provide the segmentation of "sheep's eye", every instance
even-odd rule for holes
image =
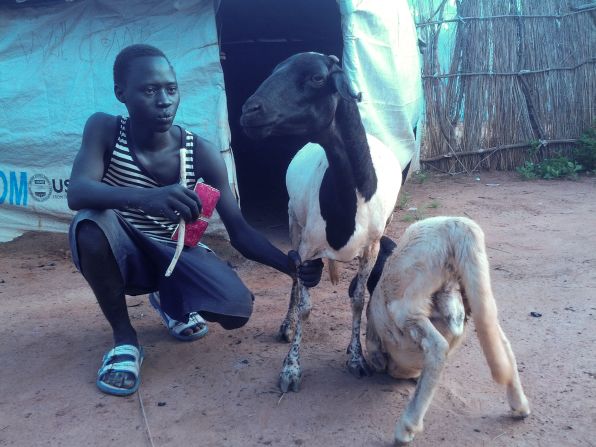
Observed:
[[[325,79],[325,77],[321,74],[314,74],[313,76],[312,74],[311,80],[316,86],[320,86],[324,83]]]

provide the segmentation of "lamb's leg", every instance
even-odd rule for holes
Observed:
[[[351,340],[347,350],[349,357],[347,361],[347,366],[349,370],[355,377],[370,376],[372,372],[363,355],[360,337],[362,312],[365,299],[365,286],[376,261],[379,251],[379,241],[377,240],[367,248],[359,259],[360,263],[353,294],[351,295],[352,317],[352,331]]]
[[[403,445],[413,440],[416,434],[423,430],[423,419],[432,399],[448,354],[449,348],[448,343],[432,324],[428,318],[423,317],[407,323],[406,333],[418,344],[424,355],[424,361],[422,373],[418,381],[414,396],[407,406],[405,411],[396,425],[394,437],[397,445]]]
[[[371,365],[375,372],[385,372],[387,368],[387,354],[383,352],[382,343],[374,325],[370,317],[371,307],[371,301],[369,301],[367,312],[366,344],[368,354],[368,358]]]
[[[291,301],[297,303],[296,309],[297,309],[296,315],[297,317],[295,331],[288,354],[284,360],[279,382],[280,388],[284,393],[289,390],[297,392],[299,389],[302,376],[300,362],[300,347],[302,336],[302,324],[308,312],[310,303],[307,297],[308,295],[307,289],[297,280],[292,289],[292,296]]]
[[[509,341],[505,335],[501,327],[499,326],[500,335],[507,355],[513,367],[513,376],[511,382],[507,386],[507,393],[508,401],[512,411],[512,417],[520,419],[527,417],[530,413],[530,406],[523,390],[519,376],[516,360]]]

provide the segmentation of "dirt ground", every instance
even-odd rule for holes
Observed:
[[[274,338],[286,310],[290,281],[267,267],[245,260],[219,240],[208,241],[223,257],[228,258],[256,296],[254,316],[243,329],[228,332],[213,323],[206,338],[193,343],[181,343],[170,337],[144,296],[129,298],[130,312],[146,352],[139,394],[123,398],[104,395],[95,386],[95,376],[101,357],[111,344],[111,335],[89,288],[72,265],[65,235],[29,233],[10,243],[0,244],[0,446],[79,446],[83,445],[174,446],[390,446],[394,425],[414,390],[414,384],[380,375],[357,380],[345,369],[345,351],[350,335],[350,315],[347,286],[356,266],[345,266],[340,286],[333,287],[326,276],[312,294],[314,309],[306,326],[302,353],[303,379],[301,392],[280,395],[276,379],[288,347]],[[415,440],[414,446],[595,446],[596,408],[596,178],[573,181],[521,181],[515,174],[487,173],[478,176],[414,178],[407,183],[388,233],[397,238],[412,219],[436,215],[468,215],[485,229],[494,290],[504,330],[510,337],[533,413],[526,421],[509,420],[504,390],[492,382],[472,327],[464,345],[451,357],[425,421],[425,432]],[[285,225],[268,224],[265,230],[281,248],[288,249]]]

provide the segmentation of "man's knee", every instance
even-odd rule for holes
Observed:
[[[227,330],[231,330],[240,328],[244,326],[249,321],[249,317],[234,317],[224,316],[219,322],[222,327]]]
[[[248,322],[250,317],[246,317],[232,316],[211,312],[207,311],[201,311],[200,313],[202,317],[206,320],[210,322],[216,322],[220,324],[224,329],[229,330],[237,329],[243,327]]]
[[[107,239],[102,229],[94,222],[90,220],[84,220],[77,225],[76,232],[76,237],[78,253],[81,258],[92,257],[98,259],[105,259],[110,256],[112,256],[111,248]]]

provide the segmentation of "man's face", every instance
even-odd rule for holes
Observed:
[[[137,58],[132,61],[127,74],[125,87],[116,86],[116,94],[119,100],[125,104],[132,120],[136,123],[141,123],[156,132],[165,132],[171,128],[180,100],[177,81],[173,70],[166,59],[162,57],[147,56]]]

